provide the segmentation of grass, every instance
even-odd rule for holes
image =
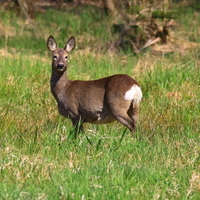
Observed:
[[[38,14],[35,21],[37,30],[42,30],[37,39],[28,25],[23,23],[23,19],[12,14],[0,11],[0,15],[7,35],[7,40],[1,39],[0,58],[1,62],[0,75],[0,134],[0,199],[110,199],[200,199],[200,139],[199,116],[200,104],[199,79],[200,75],[199,64],[199,49],[188,51],[183,54],[178,52],[167,55],[153,55],[150,51],[138,56],[126,55],[120,53],[111,55],[106,53],[105,49],[98,50],[97,44],[102,47],[111,36],[108,25],[94,9],[89,16],[88,10],[68,11],[63,13],[51,9],[44,14]],[[85,133],[74,140],[71,122],[58,115],[55,101],[50,93],[49,83],[51,59],[46,47],[46,38],[52,33],[58,41],[60,46],[72,35],[77,36],[78,48],[71,54],[68,74],[71,79],[81,79],[88,80],[119,73],[126,73],[134,76],[141,85],[144,97],[141,103],[141,109],[140,120],[137,133],[133,136],[121,125],[117,123],[105,125],[85,125]],[[189,30],[189,24],[182,25],[183,33],[189,38],[190,34],[199,43],[199,14],[195,12],[196,24],[192,34]],[[193,10],[188,10],[187,15],[183,14],[189,21],[192,17]],[[14,30],[12,36],[8,30]],[[95,24],[95,28],[91,29]]]

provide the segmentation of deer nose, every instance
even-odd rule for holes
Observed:
[[[62,70],[60,71],[64,70],[64,64],[61,63],[57,65],[58,70]]]

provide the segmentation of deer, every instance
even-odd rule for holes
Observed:
[[[139,113],[139,104],[142,98],[142,92],[138,82],[128,75],[124,74],[117,74],[99,79],[93,80],[69,80],[67,75],[68,65],[68,56],[74,49],[76,45],[75,37],[73,36],[68,40],[63,48],[58,48],[57,43],[53,36],[49,36],[47,40],[47,46],[52,54],[52,70],[50,82],[51,91],[57,103],[59,113],[63,116],[70,119],[74,128],[76,135],[83,131],[83,123],[98,124],[105,124],[117,121],[119,122],[129,129],[132,133],[136,131],[136,124]]]

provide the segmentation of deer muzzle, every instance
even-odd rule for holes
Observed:
[[[63,64],[58,64],[57,66],[57,70],[61,72],[65,70],[66,68],[67,67]]]

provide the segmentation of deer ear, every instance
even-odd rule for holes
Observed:
[[[75,37],[71,37],[67,42],[64,48],[67,52],[71,52],[75,47],[76,46],[76,42]]]
[[[57,49],[57,44],[54,38],[52,37],[54,36],[49,36],[49,38],[47,40],[47,46],[49,50],[53,52],[54,51]]]

